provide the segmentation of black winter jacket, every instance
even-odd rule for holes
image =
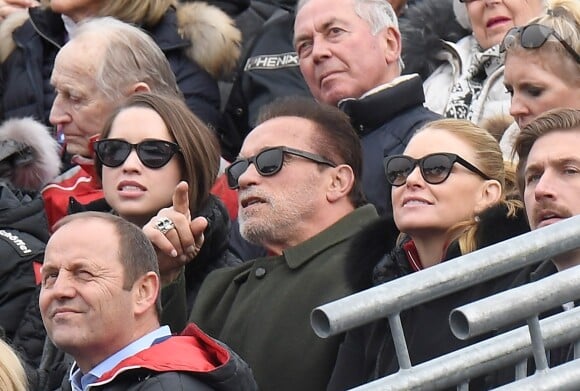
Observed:
[[[518,272],[513,272],[409,309],[401,313],[401,319],[412,365],[426,361],[476,342],[490,336],[485,334],[476,340],[461,341],[452,334],[448,322],[449,312],[456,307],[507,289],[511,286]],[[344,390],[396,372],[399,368],[387,319],[382,319],[348,332],[340,349],[335,368],[327,390]],[[359,241],[354,243],[350,253],[352,257],[374,257],[377,262],[372,275],[372,284],[377,285],[413,272],[401,244],[386,254],[380,250],[385,248],[385,242],[391,243],[396,236],[392,221],[385,220],[359,235]],[[481,215],[477,236],[478,249],[529,231],[528,225],[522,210],[516,218],[507,218],[505,206],[497,206],[489,209]],[[443,260],[455,258],[461,255],[458,243],[452,242]],[[470,390],[478,390],[486,388],[484,379],[475,379],[470,384]]]
[[[246,54],[242,59],[223,114],[220,135],[223,156],[228,160],[232,161],[237,157],[246,136],[256,124],[256,120],[261,107],[277,98],[292,95],[311,96],[308,88],[299,69],[298,57],[293,46],[293,32],[295,16],[293,10],[279,8],[252,37],[252,42],[246,42]]]
[[[43,202],[39,193],[29,193],[16,189],[10,184],[4,182],[0,184],[0,255],[2,260],[0,264],[0,335],[10,340],[14,338],[27,306],[34,293],[36,283],[34,262],[39,266],[43,261],[45,245],[49,237],[48,225],[46,221]]]
[[[0,25],[0,35],[7,39],[12,38],[13,42],[0,42],[0,60],[1,64],[0,83],[0,120],[18,117],[31,116],[47,125],[51,106],[55,97],[55,92],[49,82],[56,55],[59,49],[64,45],[66,33],[61,15],[54,13],[47,8],[29,8],[29,17],[21,26],[17,27],[22,21],[8,19]],[[170,8],[156,26],[142,26],[152,37],[166,55],[188,106],[205,122],[215,128],[219,120],[220,99],[217,84],[208,71],[214,73],[216,69],[203,68],[186,54],[186,50],[194,50],[197,43],[181,38],[179,31],[187,30],[189,19],[183,18],[179,23],[175,8]],[[226,41],[230,38],[224,35],[221,40]],[[216,60],[212,57],[207,64]],[[232,55],[237,58],[238,52]],[[200,21],[190,21],[194,24]]]

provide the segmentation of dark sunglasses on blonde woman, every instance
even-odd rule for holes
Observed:
[[[563,46],[570,55],[574,58],[577,63],[580,63],[580,56],[571,45],[566,42],[559,34],[550,27],[539,24],[532,24],[522,27],[513,27],[507,32],[500,46],[500,51],[503,52],[508,48],[512,47],[518,40],[519,35],[519,41],[522,47],[528,49],[537,49],[544,45],[549,38],[551,36],[555,37]]]
[[[454,163],[458,163],[474,173],[487,180],[492,179],[476,167],[459,156],[452,153],[433,153],[425,156],[419,159],[415,159],[409,156],[403,155],[395,155],[387,157],[384,162],[385,171],[388,183],[394,186],[401,186],[405,184],[409,176],[417,165],[419,166],[421,175],[426,182],[430,184],[439,184],[445,181],[449,177]]]
[[[301,157],[319,164],[323,164],[332,167],[336,167],[336,164],[319,155],[312,153],[292,148],[280,146],[266,149],[254,156],[235,160],[226,170],[228,185],[231,189],[235,189],[239,188],[239,177],[248,169],[249,165],[253,163],[258,173],[262,176],[272,176],[279,172],[282,168],[285,154]]]
[[[95,142],[94,147],[97,158],[104,166],[113,168],[121,166],[126,160],[134,148],[138,157],[142,164],[147,167],[153,169],[157,169],[166,165],[176,153],[181,153],[180,148],[177,144],[164,140],[148,139],[136,144],[133,144],[121,139],[104,139]]]

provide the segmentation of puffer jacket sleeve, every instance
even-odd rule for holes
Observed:
[[[205,123],[212,128],[216,129],[220,120],[220,96],[217,81],[214,79],[196,63],[176,51],[171,51],[166,54],[176,78],[177,83],[184,96],[185,101],[188,107]]]

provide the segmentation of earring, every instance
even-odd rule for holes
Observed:
[[[474,220],[477,224],[478,223],[480,222],[480,218],[477,214],[474,218]]]

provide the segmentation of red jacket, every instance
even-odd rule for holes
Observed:
[[[229,349],[204,333],[195,324],[191,324],[178,336],[172,336],[122,361],[115,367],[101,376],[89,389],[102,390],[177,390],[205,390],[209,388],[217,390],[239,390],[250,391],[257,390],[251,371],[245,362]]]
[[[79,164],[74,166],[57,177],[42,190],[48,224],[51,229],[56,222],[68,214],[69,200],[72,197],[80,203],[84,205],[96,200],[104,198],[103,192],[94,170],[93,160],[79,157],[76,157],[75,162]]]

